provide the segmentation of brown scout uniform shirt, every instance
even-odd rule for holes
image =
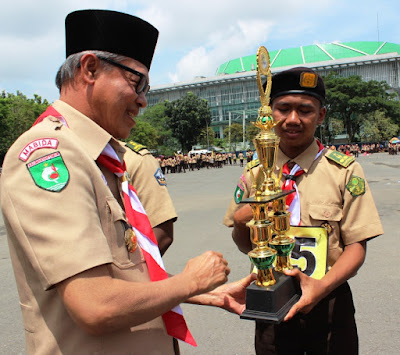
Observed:
[[[290,159],[280,150],[278,150],[276,175],[279,176],[279,168],[289,160],[295,161],[306,172],[296,179],[300,200],[301,226],[319,226],[327,221],[333,229],[329,234],[328,253],[328,266],[332,266],[343,252],[344,246],[383,234],[383,229],[367,181],[365,181],[365,193],[358,196],[352,196],[346,187],[352,175],[365,179],[363,171],[359,163],[355,162],[351,164],[346,168],[324,156],[328,153],[327,149],[315,160],[318,150],[318,145],[314,142],[308,149],[294,159]],[[246,166],[238,183],[244,188],[242,199],[253,196],[255,191],[251,191],[252,179]],[[233,198],[222,222],[227,226],[233,228],[233,214],[242,204],[236,204]],[[257,166],[251,169],[255,177],[260,172],[260,168]],[[280,180],[283,184],[284,178]]]
[[[152,227],[155,227],[167,221],[177,219],[177,215],[166,186],[165,178],[162,173],[159,162],[152,155],[147,149],[142,146],[135,150],[124,144],[126,151],[124,157],[128,173],[131,179],[132,185],[135,189],[142,204],[148,216]]]
[[[87,334],[71,319],[55,287],[58,283],[84,271],[106,263],[112,277],[134,282],[148,282],[149,278],[143,255],[139,246],[134,253],[128,253],[124,240],[124,229],[125,213],[107,186],[100,170],[95,161],[109,141],[121,157],[125,150],[110,135],[91,120],[63,102],[57,101],[52,105],[67,121],[69,129],[53,117],[49,117],[22,135],[9,150],[5,159],[1,187],[1,203],[7,232],[10,251],[20,299],[26,338],[27,353],[35,354],[173,354],[173,339],[167,335],[161,316],[137,327],[124,329],[98,337]],[[29,162],[59,150],[70,175],[68,184],[59,192],[51,192],[36,186],[26,166]],[[28,143],[41,138],[53,138],[59,141],[57,149],[42,148],[34,151],[26,162],[19,159],[19,154]],[[118,185],[115,175],[107,171],[102,171],[112,191]]]

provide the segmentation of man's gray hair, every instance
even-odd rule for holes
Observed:
[[[93,50],[89,50],[70,55],[60,67],[56,75],[55,81],[57,88],[61,91],[61,86],[75,78],[76,70],[79,66],[81,57],[85,54],[90,53],[110,59],[115,61],[120,62],[128,58],[122,55],[114,54],[109,52]],[[106,70],[112,66],[106,62],[103,62]]]

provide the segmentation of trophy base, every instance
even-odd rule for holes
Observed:
[[[299,282],[293,277],[280,273],[273,271],[276,280],[276,284],[268,287],[262,287],[256,286],[253,282],[246,290],[246,309],[240,316],[241,319],[255,320],[278,324],[282,322],[284,318],[292,306],[299,300],[301,292]]]

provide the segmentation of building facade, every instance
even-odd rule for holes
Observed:
[[[245,127],[257,118],[258,110],[260,106],[259,95],[256,80],[256,55],[237,58],[222,64],[217,70],[216,76],[210,77],[197,77],[189,82],[183,82],[157,86],[151,89],[148,95],[148,105],[152,106],[165,100],[174,101],[191,92],[199,97],[207,100],[211,111],[212,121],[211,125],[215,132],[217,137],[224,138],[224,129],[234,123],[239,123],[243,125],[243,145],[245,141]],[[361,76],[363,80],[386,81],[393,90],[400,92],[399,74],[400,70],[400,45],[386,42],[353,42],[339,43],[335,42],[322,45],[315,45],[272,51],[270,52],[271,68],[272,74],[297,66],[311,67],[323,76],[327,75],[332,71],[343,77],[355,75]]]

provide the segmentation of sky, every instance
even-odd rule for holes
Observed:
[[[140,17],[154,25],[160,33],[150,73],[151,86],[191,80],[197,76],[214,76],[219,66],[231,59],[255,54],[259,46],[263,45],[270,51],[274,50],[334,42],[363,41],[385,41],[400,44],[400,2],[396,0],[280,0],[276,1],[258,0],[245,1],[241,0],[87,0],[0,0],[0,91],[11,93],[21,92],[29,98],[36,94],[51,102],[58,98],[58,91],[54,83],[55,74],[65,59],[65,17],[70,12],[81,9],[106,9],[124,12]]]

